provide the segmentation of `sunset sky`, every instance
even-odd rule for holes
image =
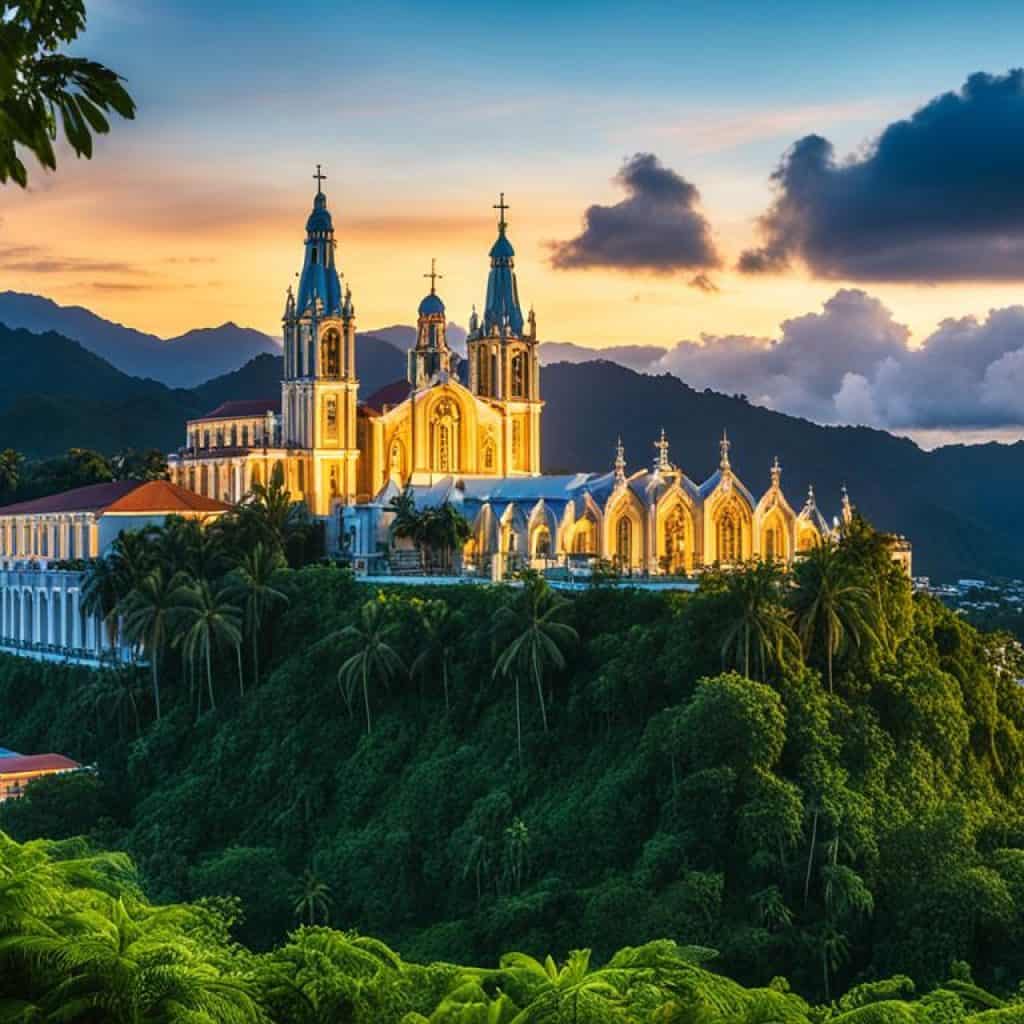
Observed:
[[[1004,76],[1024,60],[1024,3],[903,2],[899,4],[804,2],[426,4],[161,0],[90,0],[90,27],[76,49],[122,72],[140,108],[135,123],[116,123],[91,163],[65,158],[56,175],[35,174],[31,189],[0,191],[0,287],[42,294],[164,336],[229,320],[277,334],[285,289],[298,269],[315,163],[323,163],[345,273],[364,329],[413,320],[431,258],[437,257],[449,317],[462,325],[483,294],[497,193],[505,190],[523,301],[535,305],[543,338],[595,346],[728,339],[753,368],[771,339],[787,341],[783,321],[817,313],[843,288],[861,316],[889,319],[901,350],[922,344],[945,318],[979,317],[1024,300],[1024,86]],[[987,412],[927,414],[862,403],[859,393],[818,412],[770,387],[756,398],[807,415],[918,427],[1001,428],[1017,417],[990,413],[1000,401],[978,391]],[[909,146],[922,166],[909,166],[892,131],[894,157],[883,161],[872,148],[886,130],[946,93],[957,94],[964,115],[923,121]],[[837,351],[828,358],[877,388],[879,365],[843,367]],[[693,373],[727,390],[719,369],[698,364]],[[792,146],[812,134],[829,141],[834,151]],[[962,92],[977,71],[994,76],[988,87]],[[773,186],[772,176],[788,151],[790,175]],[[760,230],[757,222],[780,196],[785,202]]]

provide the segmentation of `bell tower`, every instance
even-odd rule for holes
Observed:
[[[305,253],[296,295],[289,289],[283,319],[284,351],[284,377],[282,383],[282,442],[290,451],[289,465],[295,460],[295,472],[289,474],[288,488],[302,494],[312,515],[328,515],[335,500],[350,501],[355,498],[357,453],[356,422],[358,383],[355,362],[355,313],[350,290],[342,290],[341,277],[336,266],[336,244],[333,222],[321,184],[326,178],[317,164],[317,191],[306,227]]]
[[[413,391],[423,387],[439,374],[449,374],[451,370],[451,352],[447,343],[445,306],[436,291],[436,281],[444,276],[436,272],[436,261],[432,259],[430,273],[423,275],[431,280],[430,293],[423,298],[418,308],[417,337],[415,347],[408,352],[408,380]]]
[[[483,319],[473,312],[467,342],[470,390],[478,397],[497,407],[503,415],[505,436],[502,451],[504,475],[540,474],[540,428],[543,403],[541,399],[536,320],[532,308],[524,321],[514,267],[514,250],[507,236],[506,212],[509,208],[502,193],[494,209],[499,211],[498,236],[490,251],[490,265]]]

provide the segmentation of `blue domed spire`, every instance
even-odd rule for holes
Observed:
[[[521,335],[524,321],[519,301],[517,285],[514,269],[514,250],[506,234],[507,224],[504,213],[509,209],[504,200],[504,193],[501,193],[499,203],[493,207],[499,211],[498,237],[490,251],[491,269],[488,278],[487,290],[483,321],[483,332],[488,335],[496,328],[501,333],[510,333],[517,336]]]
[[[296,309],[299,316],[314,310],[318,299],[322,306],[320,313],[325,316],[341,316],[343,299],[340,277],[335,264],[335,243],[333,221],[321,186],[326,177],[317,164],[317,173],[313,176],[319,185],[306,226],[305,256],[297,293]]]

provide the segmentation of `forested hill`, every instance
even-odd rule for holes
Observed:
[[[159,598],[166,631],[152,641],[160,672],[84,670],[0,657],[0,743],[21,751],[59,751],[98,768],[98,774],[44,780],[0,810],[0,827],[18,838],[83,834],[137,858],[150,898],[167,901],[233,894],[244,903],[239,937],[264,949],[283,938],[302,892],[338,927],[378,935],[409,959],[490,962],[510,947],[541,956],[589,946],[600,963],[621,946],[662,938],[719,950],[716,968],[749,985],[784,976],[803,996],[823,1000],[859,981],[904,973],[926,988],[969,961],[979,982],[1009,994],[1024,973],[1024,669],[1018,648],[980,634],[928,597],[916,598],[875,537],[859,526],[799,565],[791,587],[768,566],[705,580],[696,596],[665,596],[600,585],[562,601],[536,580],[523,587],[405,587],[379,593],[336,568],[285,570],[263,562],[267,532],[257,507],[220,522],[211,536],[181,525],[120,545],[97,578],[116,588],[133,623],[168,579],[182,592]],[[837,596],[842,634],[830,633],[817,596],[825,585]],[[265,599],[260,627],[243,611],[256,587]],[[213,662],[204,663],[200,621],[209,623]],[[153,686],[161,688],[163,717],[155,722]],[[547,641],[532,658],[536,622]]]
[[[694,481],[701,482],[717,468],[722,431],[726,428],[732,444],[730,457],[742,480],[759,496],[768,486],[771,461],[777,454],[783,467],[782,487],[796,511],[802,506],[809,484],[813,484],[819,506],[830,518],[839,512],[841,486],[846,483],[855,504],[880,528],[907,535],[913,541],[915,572],[945,579],[976,575],[1024,576],[1024,549],[1017,524],[1017,510],[1024,506],[1024,444],[945,447],[928,453],[909,440],[864,427],[825,427],[710,391],[698,392],[671,375],[646,376],[607,361],[577,364],[559,363],[542,369],[543,416],[542,461],[546,471],[611,469],[617,435],[624,440],[628,471],[650,464],[655,453],[653,445],[663,427],[671,444],[670,456]]]

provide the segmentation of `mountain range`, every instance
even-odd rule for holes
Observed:
[[[784,490],[797,511],[813,482],[821,509],[830,516],[839,510],[840,488],[846,483],[854,501],[879,527],[909,536],[914,544],[916,570],[942,579],[980,575],[1024,576],[1024,549],[1019,536],[1017,512],[1024,500],[1024,444],[951,445],[928,452],[906,439],[863,427],[828,427],[752,405],[742,398],[692,389],[673,375],[649,375],[603,358],[583,361],[583,347],[544,343],[549,358],[564,354],[571,359],[542,366],[541,381],[545,402],[542,462],[546,472],[608,470],[618,435],[623,437],[629,470],[649,464],[655,455],[652,445],[663,427],[670,441],[672,459],[699,483],[717,468],[721,430],[728,429],[733,467],[756,494],[766,489],[772,458],[782,460]],[[228,399],[277,395],[283,362],[273,347],[191,387],[170,386],[152,376],[135,376],[94,351],[100,346],[94,333],[90,344],[51,330],[38,334],[0,324],[0,447],[13,447],[31,456],[51,456],[76,445],[110,452],[124,447],[173,449],[183,441],[185,419],[201,415]],[[363,397],[404,375],[412,328],[396,325],[357,336],[357,360]],[[649,366],[644,346],[624,346],[621,358]],[[73,323],[97,330],[106,322],[83,309]],[[153,338],[112,324],[109,329],[123,347],[129,336]],[[224,327],[181,336],[213,338]],[[0,297],[0,322],[4,311],[14,292]],[[230,324],[224,338],[245,330]],[[227,359],[230,340],[214,361]],[[50,304],[61,316],[69,309]],[[174,347],[176,340],[157,343]]]

